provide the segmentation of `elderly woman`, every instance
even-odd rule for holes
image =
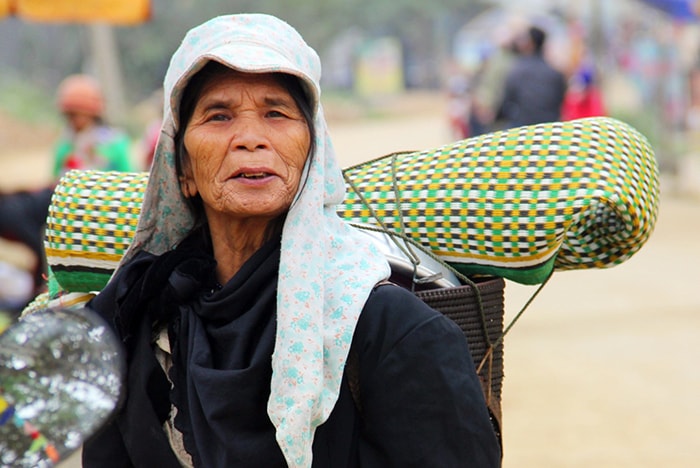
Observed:
[[[500,450],[466,343],[458,327],[404,289],[383,282],[390,272],[386,261],[365,239],[337,216],[336,207],[344,198],[344,181],[333,152],[320,103],[320,61],[291,26],[266,14],[217,17],[190,31],[172,58],[164,83],[166,96],[164,121],[134,242],[112,280],[90,305],[113,323],[125,343],[129,370],[125,403],[113,422],[83,447],[84,466],[320,467],[345,466],[499,466]],[[349,354],[355,355],[356,389],[354,397],[345,368]]]

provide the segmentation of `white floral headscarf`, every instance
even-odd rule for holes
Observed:
[[[193,227],[194,217],[180,191],[174,163],[174,142],[180,98],[189,79],[209,61],[213,60],[244,72],[283,72],[299,77],[313,101],[316,142],[316,152],[307,162],[308,181],[302,186],[284,224],[277,299],[277,332],[272,364],[271,394],[268,403],[268,413],[276,429],[277,440],[289,465],[295,467],[311,466],[314,430],[327,419],[337,400],[344,367],[358,317],[373,286],[389,274],[389,267],[383,256],[336,214],[336,205],[344,200],[345,186],[329,136],[320,101],[320,60],[315,52],[290,25],[272,16],[256,14],[217,17],[191,30],[173,56],[164,81],[164,120],[135,237],[123,261],[128,261],[139,249],[158,254],[173,249]]]

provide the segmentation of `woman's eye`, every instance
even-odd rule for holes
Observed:
[[[286,114],[278,110],[270,110],[269,112],[268,110],[267,116],[273,118],[286,117]]]
[[[209,121],[223,121],[228,120],[228,116],[226,114],[222,113],[212,113],[208,118]]]

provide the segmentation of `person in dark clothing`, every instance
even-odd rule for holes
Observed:
[[[88,305],[110,322],[124,343],[128,366],[126,402],[110,423],[83,446],[84,467],[173,466],[232,467],[500,466],[500,448],[466,341],[457,325],[404,289],[384,282],[390,272],[388,262],[367,239],[338,216],[335,208],[344,198],[344,181],[331,144],[320,101],[320,59],[291,26],[272,16],[254,14],[217,17],[190,31],[172,58],[166,77],[163,122],[135,238],[111,281]],[[353,355],[353,386],[345,366]]]
[[[547,34],[542,29],[533,26],[528,29],[526,33],[520,36],[516,45],[518,56],[507,76],[504,86],[503,98],[497,112],[497,120],[502,121],[505,127],[509,128],[548,122],[559,121],[561,117],[561,110],[567,88],[567,81],[565,75],[553,68],[545,59],[543,52]]]
[[[14,242],[18,242],[29,248],[34,257],[35,262],[31,271],[34,288],[27,300],[42,292],[45,284],[46,260],[44,253],[44,228],[50,202],[53,192],[53,187],[47,188],[0,193],[0,237]]]

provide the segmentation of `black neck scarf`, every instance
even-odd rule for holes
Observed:
[[[221,289],[205,295],[198,300],[180,308],[180,319],[172,322],[169,330],[173,347],[173,366],[170,372],[174,387],[171,397],[178,410],[174,425],[182,432],[186,449],[192,455],[195,466],[210,467],[264,467],[286,466],[282,453],[276,442],[274,428],[267,415],[267,402],[270,394],[271,358],[275,343],[276,293],[280,254],[279,238],[266,244],[249,259],[235,276]]]
[[[137,255],[89,305],[113,324],[125,345],[128,369],[126,401],[113,422],[84,445],[83,466],[119,467],[130,466],[180,466],[162,427],[169,415],[172,403],[177,407],[176,426],[183,434],[185,446],[196,466],[286,466],[266,410],[270,389],[271,357],[275,341],[276,291],[280,237],[266,243],[222,289],[216,288],[215,263],[205,235],[201,231],[190,236],[177,248],[157,257],[143,252]],[[170,377],[174,385],[173,391],[153,352],[154,330],[168,326],[173,360]]]

